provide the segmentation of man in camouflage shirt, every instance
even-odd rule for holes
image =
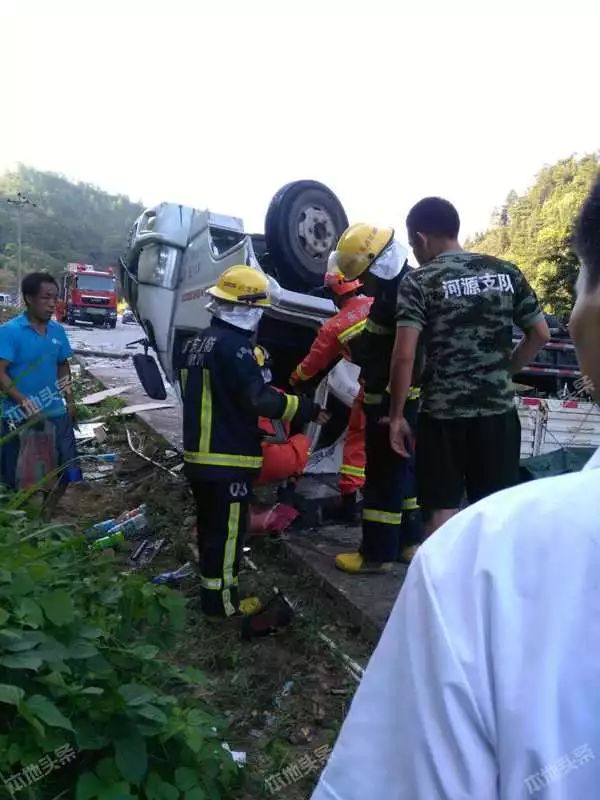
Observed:
[[[517,266],[493,257],[463,251],[458,242],[460,219],[454,206],[440,198],[424,198],[410,212],[407,219],[409,241],[421,266],[400,283],[397,304],[397,332],[391,371],[392,402],[390,420],[391,447],[402,456],[411,448],[413,434],[402,412],[409,388],[417,341],[422,336],[426,361],[422,379],[422,405],[418,421],[416,458],[419,501],[429,517],[426,532],[431,533],[459,510],[465,491],[471,503],[519,481],[520,426],[513,398],[512,376],[528,363],[549,338],[548,328],[534,292]],[[514,351],[512,345],[513,322],[526,333]]]

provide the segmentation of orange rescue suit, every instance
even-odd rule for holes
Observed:
[[[362,333],[374,298],[358,295],[348,299],[338,313],[323,324],[308,354],[293,372],[290,380],[292,384],[311,379],[320,372],[328,369],[335,360],[341,356],[351,361],[350,346],[353,339]],[[364,485],[365,455],[365,446],[364,441],[365,419],[362,407],[362,390],[355,400],[352,407],[345,442],[339,483],[341,494],[351,494]]]
[[[305,434],[299,433],[288,438],[286,442],[280,444],[262,441],[263,461],[262,468],[258,478],[253,484],[258,486],[283,481],[293,476],[302,474],[309,458],[310,440]],[[259,418],[259,428],[267,435],[273,435],[275,431],[270,419]],[[284,423],[285,430],[289,434],[289,423]]]

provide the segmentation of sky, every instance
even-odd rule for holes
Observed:
[[[339,195],[350,220],[394,225],[403,235],[406,212],[422,196],[434,194],[449,198],[461,212],[463,237],[483,229],[511,189],[525,190],[541,167],[558,159],[600,149],[600,117],[597,33],[600,22],[600,3],[583,0],[526,0],[433,2],[304,0],[300,3],[267,0],[149,1],[0,0],[0,170],[20,162],[128,195],[151,206],[165,199],[243,218],[248,231],[260,232],[271,196],[286,182],[307,177],[325,182]]]

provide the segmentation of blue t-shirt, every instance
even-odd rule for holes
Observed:
[[[58,365],[72,356],[72,350],[62,325],[52,320],[47,323],[46,335],[41,335],[32,327],[25,313],[0,326],[0,359],[8,361],[9,365],[6,371],[18,390],[29,399],[34,400],[46,417],[58,417],[66,413],[65,403],[58,382]],[[19,421],[22,417],[22,412],[11,398],[2,395],[2,409],[1,416]]]

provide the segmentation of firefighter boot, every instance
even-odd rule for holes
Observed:
[[[339,569],[350,574],[384,574],[390,572],[392,566],[392,562],[372,562],[366,561],[360,552],[342,553],[337,555],[335,561],[335,566]]]
[[[354,493],[341,495],[341,519],[342,523],[351,526],[360,524],[360,505],[357,501],[357,494],[355,491]]]
[[[400,533],[399,550],[397,560],[401,563],[406,564],[410,564],[420,545],[424,537],[422,515],[421,511],[417,504],[415,498],[407,498],[404,503]]]

